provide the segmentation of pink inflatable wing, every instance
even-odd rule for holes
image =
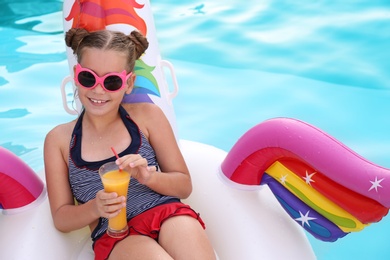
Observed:
[[[352,231],[358,231],[371,223],[379,221],[388,213],[390,202],[390,170],[371,163],[341,143],[320,130],[308,124],[298,120],[285,118],[276,118],[261,123],[251,129],[240,138],[222,162],[221,169],[224,175],[232,181],[240,184],[257,186],[267,184],[287,212],[309,232],[319,239],[326,241],[334,241]],[[295,183],[289,183],[286,179],[288,174],[294,175]],[[281,171],[279,177],[268,175],[276,171]],[[275,170],[275,162],[280,164],[279,170]]]
[[[0,147],[0,207],[8,212],[19,209],[29,205],[46,194],[46,190],[42,181],[28,165],[13,153],[2,147]]]

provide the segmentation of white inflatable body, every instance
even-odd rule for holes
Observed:
[[[189,204],[200,213],[206,224],[206,230],[211,240],[219,260],[254,259],[315,259],[314,253],[303,230],[283,209],[266,186],[257,190],[247,191],[235,188],[220,172],[220,165],[228,153],[208,145],[184,140],[180,140],[180,147],[190,170],[193,181],[193,193],[185,202]],[[0,259],[93,259],[94,255],[91,247],[90,230],[86,228],[66,234],[56,230],[53,224],[44,186],[35,201],[17,209],[4,208],[0,217]],[[157,50],[157,43],[149,1],[139,1],[138,5],[143,7],[139,14],[148,24],[148,38],[151,42],[151,53],[145,55],[146,62],[152,62],[156,68],[153,72],[156,79],[160,86],[160,96],[149,95],[153,102],[161,106],[175,129],[175,120],[171,100],[177,94],[177,86],[172,94],[165,85],[161,87],[165,82],[161,67],[169,63],[161,60]],[[0,177],[7,175],[12,178],[15,173],[7,166],[7,160],[4,156],[13,156],[0,150]],[[64,1],[64,15],[68,15],[75,1]],[[27,181],[36,179],[35,173],[27,172],[24,177]],[[65,85],[73,79],[69,76],[64,82],[62,90],[65,94]],[[40,179],[44,181],[44,171],[36,173]],[[7,194],[0,198],[0,207],[3,200],[7,200]],[[68,107],[68,103],[64,98],[66,110],[73,113]],[[65,22],[65,31],[70,28],[69,23]],[[71,68],[75,62],[70,59],[69,63]]]
[[[194,189],[189,199],[184,201],[200,212],[206,224],[206,230],[220,260],[231,260],[244,259],[248,260],[263,259],[315,259],[315,256],[303,230],[297,223],[288,216],[267,187],[254,191],[245,191],[233,188],[225,183],[220,174],[220,165],[226,156],[226,152],[208,145],[190,141],[181,140],[180,143],[183,154],[188,165],[192,176]],[[53,225],[47,195],[33,207],[13,214],[6,210],[0,216],[0,259],[69,259],[92,260],[94,256],[91,246],[90,232],[88,228],[65,234],[57,231]],[[44,172],[38,172],[39,177],[44,179]]]

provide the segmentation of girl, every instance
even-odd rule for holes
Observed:
[[[46,179],[51,210],[55,227],[62,232],[69,232],[89,225],[96,259],[215,259],[214,251],[204,230],[204,224],[198,214],[179,200],[188,197],[192,190],[191,178],[169,123],[159,107],[148,103],[122,104],[123,95],[131,93],[136,76],[133,71],[136,60],[144,53],[148,46],[148,40],[135,30],[130,35],[106,30],[91,32],[79,28],[67,31],[65,39],[67,46],[71,47],[79,62],[74,68],[75,81],[79,97],[83,107],[82,113],[76,120],[58,126],[49,132],[45,139],[44,152]],[[98,172],[100,165],[113,160],[119,167],[131,173],[132,178],[127,198],[104,192]],[[106,233],[109,218],[116,216],[122,207],[126,207],[129,232],[125,239],[110,238]],[[119,153],[119,159],[115,158],[109,147],[114,147]]]

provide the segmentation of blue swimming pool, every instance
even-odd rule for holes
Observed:
[[[291,117],[303,120],[318,127],[336,138],[372,162],[390,168],[390,115],[390,53],[387,47],[390,41],[390,1],[343,1],[339,3],[303,1],[247,1],[229,0],[222,3],[208,0],[202,1],[151,0],[162,57],[174,63],[180,87],[179,95],[174,101],[179,138],[210,144],[228,151],[242,134],[251,127],[264,120],[275,117]],[[62,109],[59,87],[63,78],[69,74],[62,34],[62,1],[46,0],[14,1],[2,0],[0,7],[0,145],[16,153],[37,171],[43,168],[42,148],[45,135],[53,126],[74,119]],[[388,259],[390,252],[388,244],[390,237],[390,219],[386,216],[380,223],[374,224],[360,232],[349,235],[334,243],[325,243],[309,238],[318,259]]]

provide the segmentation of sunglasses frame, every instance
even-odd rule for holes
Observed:
[[[92,90],[93,89],[99,84],[100,84],[105,91],[110,92],[115,92],[120,90],[125,86],[127,81],[133,73],[131,72],[127,74],[126,70],[124,70],[120,73],[113,72],[111,73],[106,74],[102,77],[98,76],[95,72],[87,68],[82,67],[79,63],[77,63],[74,75],[74,80],[76,83],[84,88]],[[122,81],[122,85],[117,89],[113,90],[107,89],[104,83],[105,79],[111,76],[115,76],[119,77]],[[94,85],[90,87],[88,87],[79,82],[78,77],[81,72],[87,72],[91,73],[94,77],[95,81]]]

